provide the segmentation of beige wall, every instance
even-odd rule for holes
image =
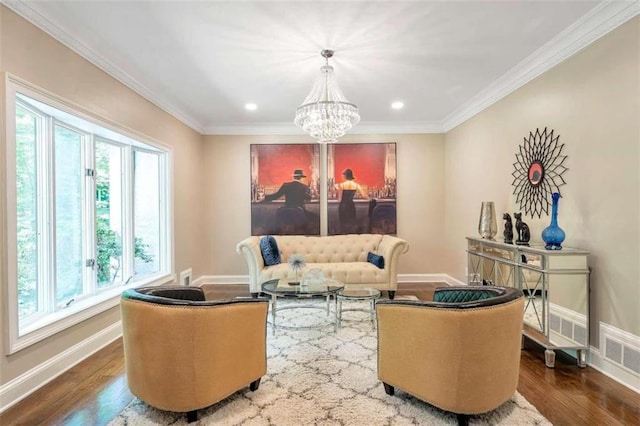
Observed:
[[[567,171],[564,175],[567,184],[561,188],[558,223],[567,235],[564,245],[588,249],[591,253],[591,345],[598,347],[598,321],[604,322],[640,337],[640,150],[639,18],[635,18],[456,128],[446,134],[445,201],[445,231],[450,262],[445,270],[457,278],[465,279],[465,235],[476,236],[481,201],[495,201],[497,213],[520,211],[516,206],[511,183],[516,150],[531,130],[547,127],[554,130],[565,147]],[[550,217],[538,219],[525,218],[532,230],[532,240],[541,241],[540,233],[549,223]]]
[[[200,241],[202,213],[199,204],[202,158],[202,136],[164,112],[5,7],[0,4],[0,70],[5,71],[47,90],[103,117],[173,147],[174,163],[174,190],[175,246],[175,270],[179,271],[193,266],[194,277],[204,272],[200,257],[200,247],[193,241]],[[120,320],[118,308],[114,308],[11,356],[4,356],[4,339],[0,339],[0,385],[5,383]],[[6,319],[6,301],[2,301],[2,321]],[[6,278],[2,276],[1,282],[6,286]],[[4,177],[4,170],[0,164],[0,172]],[[3,150],[5,142],[2,135]]]
[[[439,273],[444,272],[444,260],[441,248],[444,236],[443,230],[444,216],[444,134],[422,134],[418,135],[352,135],[341,138],[343,143],[382,142],[397,142],[398,236],[410,242],[410,251],[400,257],[399,270],[400,274]],[[206,136],[204,151],[204,199],[205,215],[203,236],[207,242],[204,268],[207,275],[247,275],[247,266],[243,257],[235,252],[236,244],[250,235],[250,144],[269,143],[311,143],[312,139],[302,136],[270,136]]]

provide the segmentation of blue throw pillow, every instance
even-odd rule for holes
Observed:
[[[371,263],[381,269],[384,269],[384,258],[383,256],[374,254],[375,253],[368,252],[367,259],[368,262]]]
[[[261,252],[265,265],[269,266],[276,265],[281,263],[281,259],[279,251],[276,240],[273,236],[264,236],[260,241],[260,246]]]

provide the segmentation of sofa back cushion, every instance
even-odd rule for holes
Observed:
[[[307,263],[326,263],[349,262],[367,262],[367,253],[377,251],[383,235],[379,234],[352,234],[348,235],[324,236],[275,236],[283,262],[284,262],[293,254],[299,254],[303,255]]]

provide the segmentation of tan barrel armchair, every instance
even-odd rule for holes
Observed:
[[[230,300],[206,301],[202,289],[195,287],[149,287],[127,290],[121,295],[121,305],[126,375],[129,388],[135,396],[152,406],[162,410],[177,412],[186,412],[189,422],[197,420],[197,410],[212,405],[248,385],[252,391],[257,390],[262,376],[266,373],[266,324],[268,301],[264,299],[239,298]]]
[[[514,288],[484,286],[436,288],[433,301],[379,301],[376,307],[378,322],[378,377],[383,383],[387,394],[393,395],[396,387],[438,408],[458,414],[458,424],[468,424],[469,415],[485,413],[497,408],[512,397],[518,385],[524,302],[522,291]]]

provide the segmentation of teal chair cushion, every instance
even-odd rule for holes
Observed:
[[[434,302],[455,303],[460,303],[481,300],[497,296],[494,291],[472,290],[461,290],[458,289],[454,290],[450,290],[436,291],[434,295]]]

